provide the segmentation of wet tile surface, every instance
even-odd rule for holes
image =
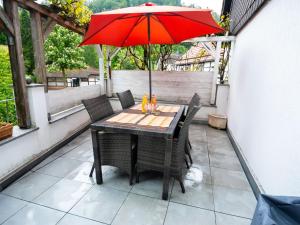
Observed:
[[[95,172],[92,178],[88,177],[93,163],[90,132],[85,132],[39,164],[32,171],[21,178],[0,193],[0,224],[27,225],[45,224],[74,225],[101,225],[105,224],[122,225],[150,225],[154,224],[177,225],[189,224],[194,225],[250,225],[252,216],[256,205],[256,201],[237,157],[225,131],[216,130],[204,125],[194,125],[190,127],[189,137],[193,148],[191,152],[194,163],[184,176],[184,182],[187,193],[183,194],[177,180],[172,179],[170,186],[170,200],[166,201],[161,201],[162,187],[162,175],[151,172],[141,174],[139,183],[130,186],[128,176],[115,167],[103,166],[103,185],[97,185],[95,181]]]
[[[64,213],[56,210],[51,209],[41,206],[33,204],[28,204],[27,206],[23,208],[19,211],[13,216],[8,219],[5,223],[2,224],[7,225],[19,225],[17,224],[24,225],[35,225],[39,224],[48,225],[55,225],[64,215]]]

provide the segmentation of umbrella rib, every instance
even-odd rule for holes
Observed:
[[[142,16],[143,18],[143,15],[140,15],[138,19],[131,28],[126,36],[123,41],[121,45],[122,46],[123,46],[131,33],[136,26],[142,22],[145,18],[145,16],[143,19]],[[141,21],[141,19],[142,17],[142,19]]]
[[[82,44],[83,44],[87,41],[91,39],[93,37],[98,33],[104,29],[112,23],[116,21],[117,20],[121,19],[127,15],[123,15],[119,17],[114,19],[100,29],[95,32],[90,36],[86,39],[84,40]]]
[[[151,16],[155,19],[156,18],[158,22],[160,22],[166,31],[169,35],[173,42],[176,43],[176,42],[168,30],[163,22],[156,16],[155,17]]]
[[[191,21],[203,24],[217,29],[221,31],[225,31],[223,29],[209,24],[196,20],[182,15],[178,14],[174,12],[169,12],[172,14],[177,16],[182,17],[186,19],[191,20]]]

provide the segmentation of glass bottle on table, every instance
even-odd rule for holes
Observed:
[[[157,100],[156,95],[153,94],[151,100],[151,112],[154,113],[156,112],[157,104]]]
[[[148,99],[146,94],[145,93],[142,99],[142,111],[143,113],[147,113],[148,107]]]

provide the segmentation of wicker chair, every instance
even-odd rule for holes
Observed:
[[[117,95],[121,103],[123,109],[126,109],[136,104],[135,103],[135,102],[132,94],[130,90],[125,91],[120,93],[117,93]]]
[[[149,170],[154,171],[163,172],[164,170],[165,151],[164,150],[166,147],[166,143],[165,139],[161,138],[145,136],[138,136],[138,149],[136,169],[136,182],[139,182],[139,175],[141,172]],[[194,116],[200,107],[193,107],[189,112],[179,132],[178,138],[175,137],[173,140],[173,149],[172,154],[170,175],[179,181],[183,194],[185,190],[183,183],[183,169],[185,157],[185,149],[186,141],[188,133],[189,126]]]
[[[97,136],[100,150],[101,161],[101,165],[109,165],[117,167],[129,174],[130,178],[129,181],[132,185],[133,172],[136,159],[135,158],[136,153],[135,144],[134,137],[128,134],[110,133],[103,132],[99,132]],[[92,123],[102,119],[113,114],[114,113],[111,105],[106,95],[103,95],[98,97],[86,100],[81,100],[90,116]],[[89,176],[92,177],[95,166],[94,163]]]
[[[187,115],[191,109],[195,106],[199,106],[200,104],[200,98],[198,94],[196,93],[195,93],[192,98],[190,102],[189,103],[187,110]],[[192,148],[192,146],[190,142],[189,135],[188,133],[187,139],[185,151],[186,154],[189,158],[191,165],[193,162],[190,151]],[[189,166],[187,163],[187,167],[189,168]]]

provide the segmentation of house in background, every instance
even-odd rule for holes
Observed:
[[[231,20],[231,32],[236,38],[229,78],[230,90],[228,112],[228,130],[243,162],[249,177],[258,192],[264,192],[271,195],[279,195],[300,196],[300,140],[300,105],[299,98],[300,94],[299,55],[300,46],[299,42],[300,30],[300,4],[299,0],[278,0],[272,1],[258,0],[251,1],[247,0],[225,0],[223,6],[223,14],[229,13]]]
[[[60,72],[47,73],[47,84],[49,89],[51,90],[57,89],[61,89],[67,87],[74,87],[83,86],[94,85],[99,83],[99,70],[94,68],[86,68],[88,69],[71,70],[66,72],[67,76],[67,81],[65,81],[65,80],[62,73]]]
[[[173,66],[175,71],[213,71],[214,65],[214,58],[207,52],[202,43],[198,43],[190,48],[186,53],[181,56],[180,60],[176,61],[175,64],[169,66]]]

